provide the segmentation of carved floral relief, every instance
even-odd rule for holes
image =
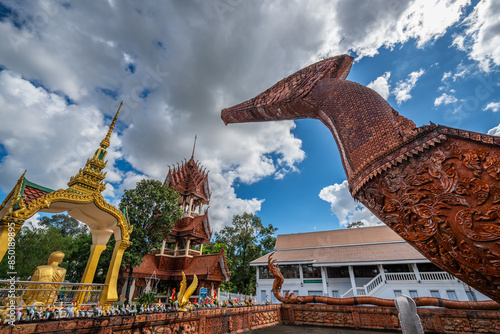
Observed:
[[[372,179],[357,195],[357,199],[361,202],[409,243],[413,245],[435,264],[500,302],[500,225],[498,220],[500,216],[500,151],[498,147],[491,145],[491,149],[486,149],[484,144],[480,146],[475,142],[454,138],[450,138],[442,144],[425,151],[418,156],[412,158]]]

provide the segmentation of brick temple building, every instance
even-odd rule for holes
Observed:
[[[194,159],[194,150],[190,159],[175,167],[170,168],[164,183],[165,187],[172,187],[180,194],[179,203],[183,210],[183,218],[176,223],[169,235],[165,236],[161,249],[154,253],[146,255],[141,265],[135,268],[133,272],[130,300],[135,299],[145,292],[154,291],[161,295],[170,296],[174,287],[178,292],[183,271],[186,275],[189,286],[195,274],[198,278],[199,282],[197,290],[192,297],[200,296],[200,290],[210,296],[219,289],[221,282],[229,280],[229,272],[223,250],[216,254],[202,254],[203,245],[210,242],[212,234],[210,227],[207,208],[210,200],[210,193],[208,181],[208,173]],[[125,294],[128,273],[124,273],[122,277],[122,294]]]

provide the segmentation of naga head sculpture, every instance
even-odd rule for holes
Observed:
[[[342,161],[350,186],[361,171],[377,158],[412,137],[416,134],[414,123],[398,114],[379,94],[369,88],[351,81],[345,80],[351,69],[353,58],[347,55],[341,55],[317,62],[287,77],[254,98],[229,108],[222,110],[221,117],[225,124],[234,123],[300,119],[311,118],[321,120],[331,131],[335,139],[342,157]]]

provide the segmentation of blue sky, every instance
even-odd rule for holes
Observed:
[[[399,112],[421,126],[430,122],[483,133],[500,134],[499,66],[500,62],[500,4],[490,1],[294,1],[247,2],[234,0],[170,1],[145,4],[110,0],[80,3],[37,1],[0,1],[0,197],[4,198],[26,168],[28,180],[54,189],[63,188],[98,146],[120,101],[124,99],[124,107],[112,138],[108,158],[106,199],[117,205],[124,189],[132,188],[141,178],[164,179],[170,165],[190,157],[194,136],[199,135],[195,157],[208,169],[212,195],[209,211],[211,226],[216,231],[230,222],[233,215],[248,212],[256,213],[267,224],[274,224],[280,234],[344,228],[351,221],[362,220],[368,225],[380,223],[373,215],[350,197],[338,150],[331,134],[323,124],[316,120],[224,125],[220,118],[220,110],[253,97],[283,78],[322,58],[347,53],[356,59],[347,79],[375,89]]]

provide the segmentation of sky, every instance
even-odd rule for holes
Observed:
[[[212,195],[209,210],[210,225],[215,232],[231,222],[233,216],[244,212],[255,213],[265,223],[278,228],[277,234],[298,233],[344,228],[349,222],[362,221],[367,225],[381,224],[365,207],[353,200],[348,191],[346,178],[332,134],[319,120],[307,120],[224,125],[220,117],[221,110],[252,98],[285,77],[321,59],[347,53],[355,58],[348,80],[368,86],[384,97],[394,109],[420,126],[432,123],[500,136],[500,1],[293,1],[194,0],[170,1],[0,1],[0,198],[5,198],[23,172],[30,181],[53,189],[66,188],[66,184],[98,147],[120,102],[125,101],[108,152],[105,198],[116,205],[125,189],[131,189],[143,178],[164,180],[170,166],[190,158],[195,135],[197,139],[195,157],[208,171]]]

